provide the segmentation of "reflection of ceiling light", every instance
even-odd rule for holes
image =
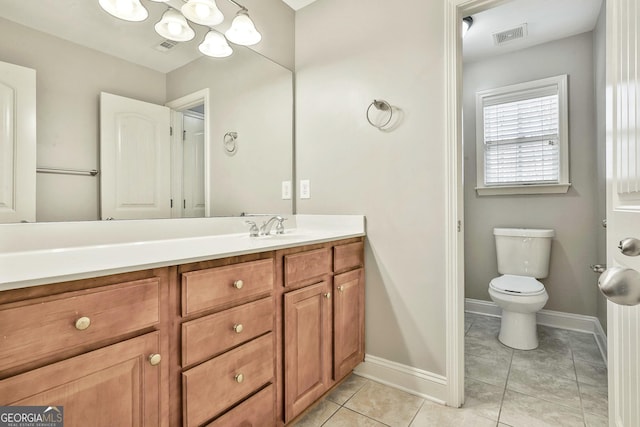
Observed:
[[[195,32],[188,24],[185,18],[178,11],[169,8],[163,15],[161,20],[155,25],[155,29],[158,34],[170,40],[179,41],[187,41],[192,40],[195,36]]]
[[[248,46],[256,44],[260,41],[262,37],[255,27],[254,23],[250,18],[246,9],[241,9],[236,15],[230,28],[225,33],[226,38],[235,44]]]
[[[100,6],[108,13],[116,17],[124,20],[137,22],[145,20],[148,16],[148,11],[140,2],[140,0],[99,0]]]
[[[473,18],[470,16],[468,16],[463,18],[462,27],[462,37],[464,37],[471,26],[472,26],[473,22]]]
[[[215,31],[209,31],[206,35],[204,40],[199,46],[199,51],[205,55],[218,58],[227,57],[233,53],[233,49],[229,45],[227,41],[223,35]]]
[[[203,25],[217,25],[224,21],[224,16],[217,6],[214,0],[190,0],[181,7],[182,12],[186,18],[195,23]]]

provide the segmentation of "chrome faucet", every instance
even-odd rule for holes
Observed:
[[[276,234],[284,234],[284,229],[283,222],[286,218],[279,216],[273,216],[267,221],[263,222],[263,223],[259,230],[259,235],[263,236],[271,234],[271,229],[276,221],[277,222],[276,229]]]
[[[253,221],[245,221],[246,224],[250,226],[250,231],[249,229],[250,235],[250,237],[258,237],[259,235],[259,231],[257,226],[255,222]]]

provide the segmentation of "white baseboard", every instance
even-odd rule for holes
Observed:
[[[598,318],[591,316],[580,315],[542,309],[537,314],[537,323],[541,325],[593,334],[599,347],[601,353],[605,362],[607,361],[607,338]],[[501,309],[494,302],[465,298],[465,312],[473,313],[497,317],[501,317]]]
[[[367,354],[363,363],[356,367],[354,372],[358,375],[407,392],[409,393],[444,405],[447,397],[447,381],[446,377],[416,368]]]

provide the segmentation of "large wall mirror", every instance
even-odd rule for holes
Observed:
[[[290,70],[246,47],[232,45],[234,54],[226,58],[202,57],[197,48],[208,29],[194,25],[195,39],[167,49],[166,42],[152,29],[168,6],[161,3],[144,2],[150,16],[143,24],[118,20],[101,10],[97,0],[43,0],[36,2],[8,0],[0,10],[0,61],[36,70],[36,119],[37,127],[36,163],[41,172],[36,175],[36,221],[78,221],[107,219],[101,217],[101,179],[112,175],[101,160],[101,93],[149,104],[172,106],[169,123],[182,138],[170,137],[172,168],[160,175],[164,178],[169,174],[173,200],[154,201],[173,205],[162,217],[235,216],[243,214],[292,213],[292,201],[282,195],[283,182],[292,181],[293,159],[293,76]],[[179,102],[208,93],[206,102]],[[233,17],[232,3],[220,7],[226,16]],[[147,153],[140,148],[137,158],[143,163]],[[70,173],[53,173],[44,169],[61,169]],[[95,177],[83,171],[99,170]],[[180,139],[188,142],[178,148]],[[206,131],[208,144],[205,150],[204,145]]]

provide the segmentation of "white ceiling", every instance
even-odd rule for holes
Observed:
[[[501,6],[473,15],[473,24],[463,40],[464,61],[473,61],[485,57],[506,53],[540,44],[590,31],[594,28],[602,5],[602,0],[513,0]],[[528,37],[508,42],[499,46],[494,46],[492,34],[509,29],[527,23]]]
[[[96,0],[1,0],[0,16],[18,23],[73,42],[166,73],[202,56],[196,47],[204,37],[207,27],[192,25],[196,32],[194,40],[179,44],[168,52],[159,52],[153,48],[164,40],[153,29],[153,23],[157,22],[167,7],[164,3],[149,1],[143,2],[149,11],[149,18],[141,23],[123,21],[113,17],[101,9]],[[474,23],[464,39],[465,62],[484,56],[499,54],[593,30],[603,0],[514,0],[499,7],[474,15]],[[522,24],[527,22],[529,35],[526,39],[508,43],[499,47],[493,47],[492,34]],[[282,0],[296,11],[317,0]],[[217,4],[227,17],[234,16],[237,8],[229,2],[223,1]],[[230,22],[228,18],[215,29],[225,32]],[[169,0],[170,4],[180,6],[183,0]]]

